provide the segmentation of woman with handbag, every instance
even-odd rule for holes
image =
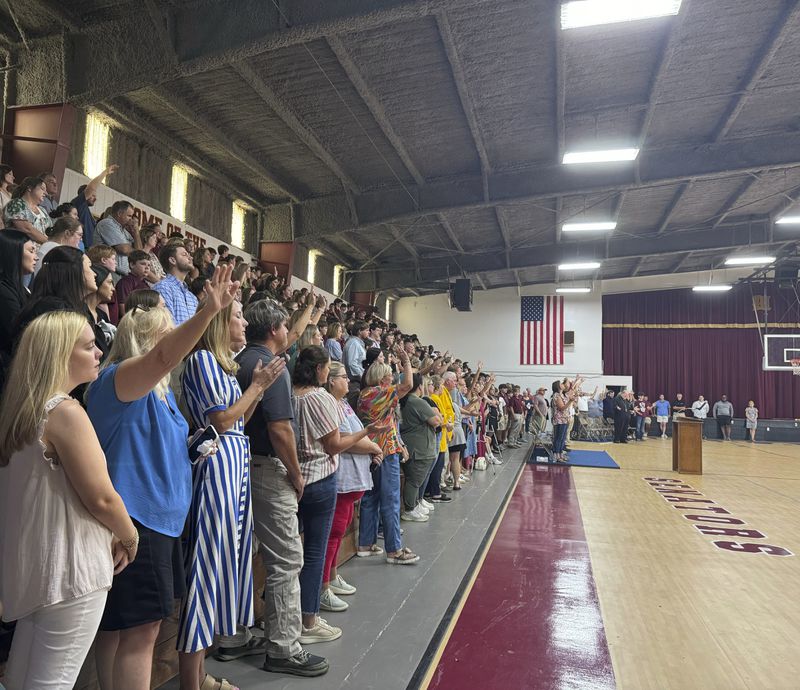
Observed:
[[[201,338],[215,315],[233,302],[238,285],[231,282],[231,266],[217,268],[213,280],[206,282],[204,306],[176,329],[166,308],[135,308],[121,319],[113,347],[97,378],[87,391],[87,411],[105,453],[112,482],[122,497],[140,535],[139,554],[134,564],[115,577],[106,605],[96,643],[97,677],[103,690],[149,690],[154,646],[162,621],[172,614],[176,599],[182,598],[186,586],[180,540],[192,496],[192,477],[187,445],[189,428],[169,387],[170,374]]]
[[[250,386],[243,393],[236,379],[238,367],[233,354],[244,348],[246,323],[240,302],[234,301],[215,315],[186,363],[182,376],[182,387],[193,425],[197,430],[212,426],[218,436],[217,452],[195,463],[191,507],[188,520],[187,555],[188,585],[179,620],[178,642],[181,688],[212,688],[215,681],[204,673],[205,651],[213,644],[214,635],[235,635],[237,624],[250,627],[254,623],[252,556],[253,525],[250,484],[250,445],[243,429],[265,392],[275,381],[285,367],[283,358],[274,358],[265,368],[258,362]]]

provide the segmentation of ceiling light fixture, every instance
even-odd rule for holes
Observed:
[[[767,256],[733,256],[735,257],[730,257],[725,260],[725,265],[730,266],[759,265],[771,264],[775,261],[775,257]]]
[[[562,232],[580,232],[603,231],[611,231],[615,230],[617,226],[617,222],[581,222],[577,223],[564,223],[562,226]]]
[[[601,264],[600,262],[578,262],[574,263],[564,263],[559,265],[557,269],[566,271],[571,270],[591,270],[600,268]]]
[[[699,285],[692,288],[694,292],[724,292],[728,291],[732,289],[731,285],[718,284],[714,285]]]
[[[639,153],[639,148],[625,148],[623,149],[617,149],[568,152],[564,154],[562,162],[564,165],[585,164],[594,164],[618,162],[627,162],[636,160]]]
[[[800,224],[800,215],[795,216],[785,216],[776,220],[776,224],[782,225],[787,224]]]
[[[632,21],[663,16],[677,15],[680,10],[682,0],[576,0],[563,3],[561,7],[561,30],[591,26]]]
[[[558,293],[567,294],[590,293],[592,288],[586,287],[563,287],[561,288],[557,288],[556,291]]]

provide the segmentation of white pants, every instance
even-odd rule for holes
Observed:
[[[71,690],[75,684],[82,666],[96,635],[105,605],[108,592],[104,590],[43,608],[17,621],[10,653],[6,676],[3,680],[7,690]]]

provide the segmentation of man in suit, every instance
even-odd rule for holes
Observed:
[[[629,422],[629,413],[628,392],[622,389],[614,399],[614,443],[627,443],[627,433]]]

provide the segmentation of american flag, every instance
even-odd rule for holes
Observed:
[[[521,297],[520,352],[520,365],[563,365],[564,298],[560,296]]]

